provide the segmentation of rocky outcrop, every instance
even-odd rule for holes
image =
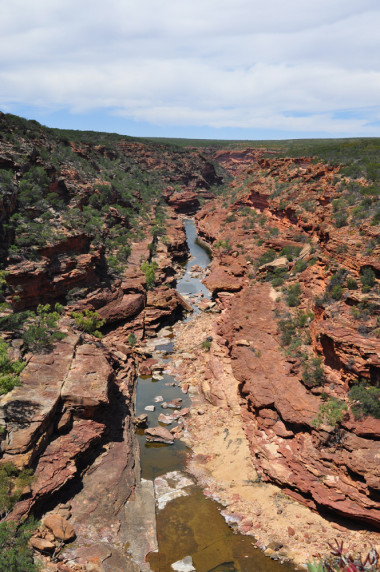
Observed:
[[[357,290],[348,290],[344,283],[335,300],[331,296],[330,280],[340,265],[359,282],[359,272],[365,261],[358,244],[373,231],[363,224],[360,236],[355,228],[347,232],[329,222],[328,217],[332,217],[331,203],[336,195],[333,179],[338,169],[312,163],[309,159],[272,159],[256,157],[247,168],[235,158],[225,158],[236,178],[231,184],[232,191],[239,186],[239,178],[246,181],[229,205],[207,205],[195,215],[199,232],[212,245],[213,259],[209,275],[204,282],[211,289],[222,313],[217,326],[218,343],[227,346],[233,374],[239,384],[239,392],[242,399],[242,414],[255,468],[263,480],[277,484],[289,495],[315,510],[328,510],[350,519],[356,519],[376,527],[380,527],[379,473],[376,461],[380,454],[378,435],[380,421],[368,416],[357,420],[353,414],[347,393],[354,382],[363,379],[376,387],[379,365],[379,340],[374,336],[376,321],[368,309],[376,312],[376,302],[372,289],[365,300]],[[204,398],[217,407],[229,407],[217,381],[222,376],[212,345],[209,361],[201,387]],[[347,405],[347,411],[336,427],[316,422],[322,404],[331,398],[341,400]],[[284,344],[279,323],[313,310],[308,336],[300,328]],[[304,355],[309,359],[321,356],[324,375],[322,382],[307,384],[304,378]],[[287,304],[286,292],[298,283],[299,298]],[[284,205],[284,194],[274,192],[280,184],[286,189],[291,206]],[[302,208],[313,208],[313,216],[307,219],[302,213]],[[368,265],[375,271],[376,262],[368,250]],[[332,269],[327,266],[333,256],[336,262]],[[270,249],[270,262],[264,259]],[[300,348],[289,346],[292,340]],[[351,246],[343,246],[346,239]]]
[[[308,504],[312,508],[329,508],[349,518],[358,518],[374,525],[380,526],[380,508],[377,501],[379,474],[377,459],[380,454],[379,442],[359,437],[345,430],[339,436],[339,441],[334,441],[334,435],[315,429],[313,422],[318,413],[320,400],[306,389],[298,374],[292,374],[283,358],[277,339],[277,323],[273,315],[274,303],[268,295],[268,286],[257,286],[245,290],[235,297],[219,331],[230,346],[232,370],[241,387],[241,395],[245,398],[247,410],[244,414],[247,434],[251,443],[252,459],[263,479],[274,482],[284,488],[289,495]],[[240,345],[238,337],[250,342],[250,346]]]
[[[174,208],[176,212],[180,213],[193,214],[197,211],[200,205],[197,193],[191,191],[187,191],[182,193],[176,192],[168,196],[166,200],[168,204]]]
[[[152,290],[148,292],[147,303],[144,314],[145,332],[147,336],[152,336],[165,324],[175,321],[186,312],[192,311],[192,308],[176,290],[168,288],[161,288]]]
[[[62,243],[58,243],[55,248],[46,248],[38,261],[23,261],[7,266],[7,282],[13,293],[10,299],[16,311],[55,301],[66,299],[70,290],[82,288],[93,288],[99,286],[101,273],[104,266],[103,254],[99,251],[83,252],[83,250],[88,250],[89,244],[87,236],[72,237]]]
[[[128,295],[123,295],[102,307],[99,311],[99,315],[105,320],[107,324],[112,324],[117,322],[129,320],[141,312],[145,305],[145,298],[144,294],[126,294]]]

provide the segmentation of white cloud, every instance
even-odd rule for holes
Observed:
[[[380,8],[377,0],[320,0],[316,2],[297,0],[201,0],[111,0],[107,3],[99,0],[34,0],[0,0],[0,107],[8,109],[15,103],[52,109],[67,108],[77,113],[94,109],[112,109],[114,114],[163,125],[228,126],[292,130],[302,132],[323,131],[330,133],[378,135],[368,123],[379,119],[380,99],[380,36],[378,32],[380,21]]]

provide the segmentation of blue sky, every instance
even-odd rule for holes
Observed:
[[[137,136],[258,139],[326,137],[380,136],[380,5],[378,0],[265,0],[110,0],[106,3],[102,0],[0,0],[0,110],[37,120],[46,125],[66,128],[108,131]]]

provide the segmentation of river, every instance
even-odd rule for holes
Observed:
[[[221,513],[224,507],[204,496],[201,488],[196,485],[193,478],[186,473],[186,456],[190,453],[184,442],[177,440],[171,445],[146,442],[143,430],[137,430],[140,449],[142,479],[153,480],[155,484],[156,500],[156,524],[158,544],[158,552],[152,552],[148,558],[151,568],[155,572],[189,571],[206,572],[293,572],[295,567],[271,560],[255,547],[255,539],[251,536],[246,536],[236,533],[226,522]],[[173,330],[165,327],[152,344],[164,368],[162,375],[142,376],[138,379],[136,398],[136,415],[147,412],[144,407],[154,405],[156,410],[149,413],[149,426],[157,426],[159,413],[169,413],[173,410],[163,409],[160,404],[178,398],[182,398],[182,407],[190,407],[190,397],[183,393],[173,377],[165,372],[166,367],[175,356],[173,352]],[[195,264],[204,268],[208,266],[210,258],[206,250],[198,244],[195,225],[192,219],[185,219],[184,223],[191,256],[185,267],[185,273],[178,283],[177,289],[184,296],[190,295],[193,302],[202,293],[204,297],[209,297],[209,293],[199,278],[190,277],[189,268]],[[189,320],[194,319],[199,311],[195,303],[193,314],[185,318]]]

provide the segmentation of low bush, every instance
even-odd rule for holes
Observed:
[[[265,264],[272,262],[276,257],[276,253],[273,249],[269,249],[262,255],[257,259],[257,266],[259,267]]]
[[[347,410],[347,406],[345,402],[334,398],[330,398],[327,402],[321,404],[317,417],[311,422],[314,427],[319,427],[323,424],[326,424],[336,428],[340,425],[344,418],[345,413]]]
[[[368,416],[380,419],[380,388],[366,385],[364,381],[362,383],[352,387],[349,393],[349,397],[352,404],[352,410],[355,417],[359,419]]]
[[[361,272],[360,280],[362,284],[362,290],[363,292],[367,292],[371,290],[375,284],[376,278],[375,274],[372,268],[367,267],[363,269],[362,274]]]
[[[72,312],[71,315],[74,318],[76,326],[81,330],[96,337],[101,339],[103,336],[101,332],[100,333],[100,328],[105,324],[105,320],[101,318],[99,314],[95,311],[89,310],[87,309],[82,312]]]
[[[353,277],[349,276],[348,275],[346,282],[347,288],[350,290],[356,290],[358,287],[356,280]]]
[[[158,267],[157,262],[152,262],[150,263],[146,261],[141,265],[141,270],[145,273],[146,283],[146,287],[149,291],[151,289],[155,286],[156,280],[156,271]]]
[[[302,249],[302,247],[296,246],[285,246],[280,252],[280,256],[285,256],[289,261],[293,261],[300,253]]]
[[[128,336],[128,341],[129,345],[133,347],[136,344],[137,340],[136,336],[135,336],[134,332],[130,332]]]
[[[294,307],[299,306],[301,301],[300,302],[301,287],[299,283],[297,283],[293,285],[290,285],[287,291],[286,297],[286,301],[289,307]]]
[[[19,469],[10,462],[5,462],[0,467],[0,517],[4,517],[11,510],[14,505],[21,497],[25,489],[33,480],[32,469]]]
[[[18,360],[11,360],[9,357],[9,347],[7,343],[3,341],[0,341],[0,395],[4,395],[10,391],[16,386],[20,385],[19,375],[23,369],[25,365],[24,363]]]
[[[33,552],[28,543],[31,536],[37,525],[33,522],[27,523],[17,527],[16,523],[12,522],[0,522],[0,570],[11,572],[38,572],[41,568],[35,564],[33,557]]]
[[[314,357],[309,361],[305,361],[302,372],[302,378],[305,385],[309,388],[319,386],[323,383],[324,379],[324,370],[321,357]]]
[[[62,307],[60,304],[56,304],[54,310],[52,310],[50,304],[38,305],[36,312],[28,312],[28,318],[22,336],[25,347],[28,351],[39,353],[52,350],[56,341],[63,339],[66,335],[58,330],[57,320],[58,321]]]

